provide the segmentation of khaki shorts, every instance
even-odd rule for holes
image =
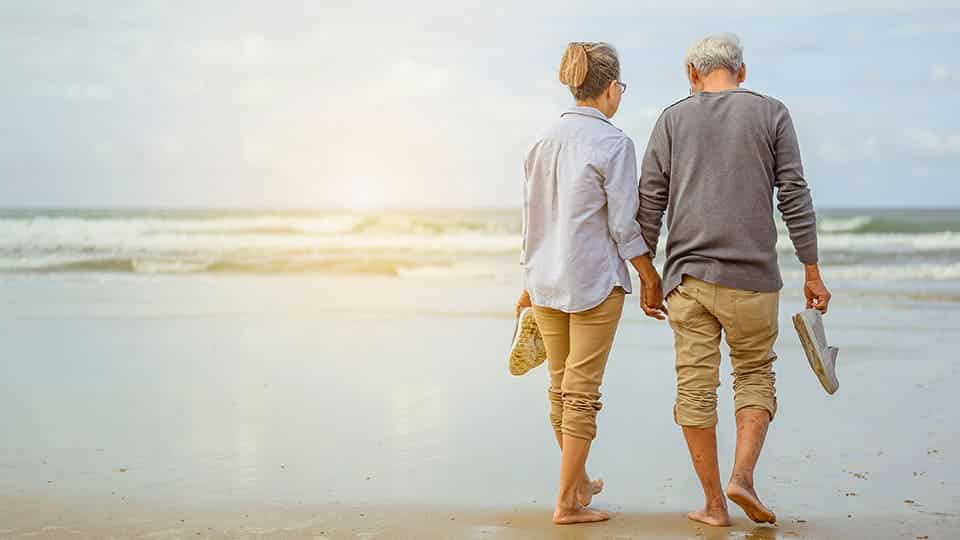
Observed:
[[[778,335],[779,292],[756,292],[734,289],[706,282],[691,276],[684,276],[682,283],[667,297],[670,324],[674,331],[676,356],[677,393],[674,411],[675,421],[682,426],[708,428],[716,425],[717,388],[720,384],[719,373],[721,359],[720,340],[723,333],[729,347],[733,370],[735,410],[751,407],[767,410],[772,420],[776,412],[775,375],[772,366],[776,358],[773,347]]]

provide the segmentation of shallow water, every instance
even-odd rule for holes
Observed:
[[[558,457],[547,420],[546,375],[542,368],[520,379],[508,376],[505,358],[514,288],[493,283],[360,278],[248,277],[9,279],[2,282],[0,388],[0,496],[80,497],[165,502],[252,503],[444,504],[468,508],[548,508],[554,495]],[[759,491],[784,520],[882,515],[906,520],[928,518],[959,525],[958,409],[954,406],[960,303],[839,294],[827,321],[830,340],[840,346],[840,391],[832,398],[823,393],[802,356],[786,318],[801,298],[785,291],[777,367],[780,410],[758,469]],[[589,468],[608,482],[599,506],[623,512],[683,512],[701,502],[680,434],[670,417],[673,395],[672,341],[667,325],[644,318],[630,296],[603,387],[605,404]],[[728,472],[734,446],[729,375],[720,388],[720,444],[722,471]]]

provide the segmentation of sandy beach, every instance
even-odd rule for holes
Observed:
[[[784,290],[777,368],[780,409],[758,469],[758,489],[781,519],[776,527],[754,527],[737,508],[731,529],[709,529],[686,521],[683,514],[702,502],[682,439],[669,414],[674,396],[670,328],[644,317],[631,296],[606,375],[599,433],[588,469],[608,484],[594,506],[617,513],[608,524],[562,528],[549,523],[559,457],[547,422],[546,375],[541,369],[519,379],[508,375],[505,358],[515,287],[506,280],[399,279],[371,277],[220,276],[154,277],[79,275],[43,278],[3,277],[0,334],[7,349],[1,360],[0,538],[204,538],[952,538],[960,534],[957,409],[953,404],[960,305],[943,298],[836,284],[837,301],[829,317],[831,340],[841,345],[840,392],[831,397],[822,392],[804,360],[786,318],[801,298],[791,287]],[[729,375],[720,389],[720,470],[728,473],[734,445]]]
[[[241,1],[0,1],[0,366],[0,540],[250,539],[377,540],[960,540],[960,1],[658,2]],[[709,433],[687,431],[711,498],[709,510],[674,410],[677,393],[675,337],[669,323],[644,316],[637,281],[655,282],[643,245],[668,289],[687,273],[739,291],[712,296],[723,326],[737,334],[740,402],[776,411],[754,471],[756,495],[778,522],[759,526],[729,501],[730,528],[718,501]],[[545,306],[576,312],[591,308],[634,279],[605,365],[612,319],[604,308],[573,326],[562,391],[567,436],[592,435],[597,377],[603,371],[596,437],[589,447],[567,438],[563,489],[560,452],[550,419],[548,366],[512,377],[509,362],[521,289]],[[681,336],[682,422],[705,425],[713,367],[698,364],[710,319],[676,296],[664,305],[693,337]],[[826,306],[827,345],[838,347],[839,391],[828,396],[806,358],[791,318],[805,307],[806,277],[815,305]],[[736,447],[732,364],[722,343],[716,448],[722,483],[730,480]],[[747,481],[765,418],[749,412],[742,416],[740,463],[731,493],[761,519]],[[572,510],[585,449],[587,475],[605,483],[588,508],[610,514],[609,522],[562,526],[552,523],[606,517]],[[774,397],[766,358],[777,286],[782,278]],[[543,334],[563,336],[562,317],[555,332],[541,311]],[[561,336],[550,353],[564,355]]]

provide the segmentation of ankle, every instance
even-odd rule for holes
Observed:
[[[733,484],[747,488],[752,488],[754,483],[753,475],[752,470],[748,472],[736,472],[732,474],[730,480],[730,484]]]
[[[708,512],[719,511],[725,511],[727,507],[726,497],[723,493],[722,495],[707,497],[705,500],[705,508]]]
[[[577,493],[575,491],[569,494],[563,493],[558,497],[556,504],[556,509],[559,511],[575,511],[579,509],[580,505],[577,499]]]

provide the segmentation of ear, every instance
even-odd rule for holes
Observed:
[[[606,97],[609,99],[613,99],[615,94],[614,88],[617,83],[617,81],[611,81],[608,86],[606,90]]]
[[[691,85],[694,86],[698,83],[700,78],[699,74],[693,64],[687,64],[687,71],[688,79]]]
[[[737,80],[738,84],[740,84],[744,82],[746,78],[747,68],[746,69],[746,64],[741,64],[741,67],[739,71],[737,76]]]

